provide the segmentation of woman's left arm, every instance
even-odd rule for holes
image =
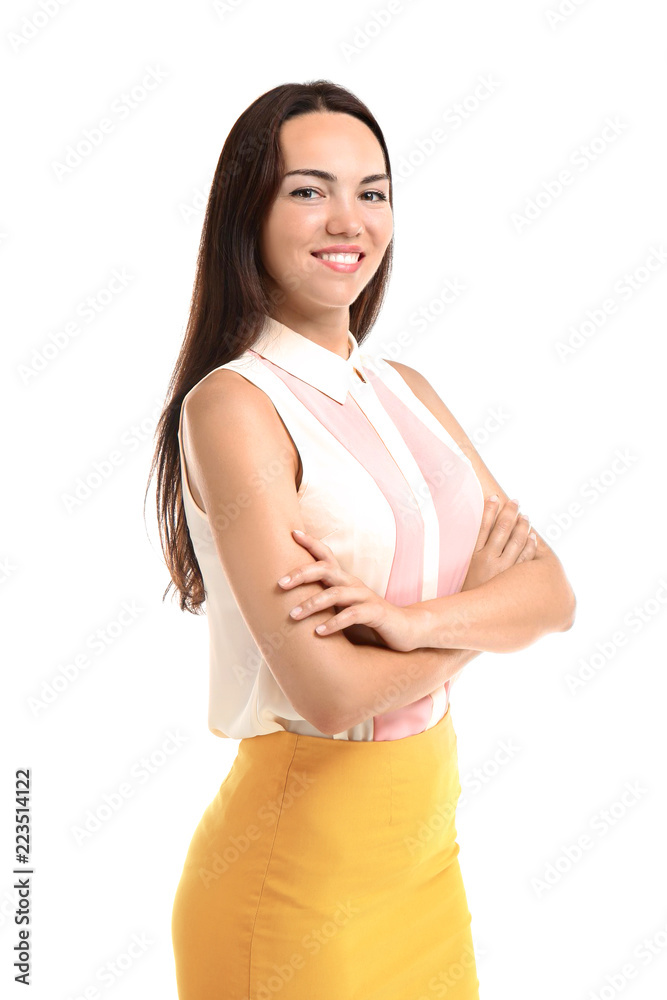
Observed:
[[[473,589],[411,605],[405,609],[410,613],[412,641],[415,648],[423,646],[450,649],[463,649],[496,652],[514,652],[529,646],[546,634],[568,630],[574,623],[576,600],[557,557],[550,552],[539,552],[544,543],[538,534],[538,550],[532,561],[514,565],[492,579]]]
[[[532,560],[519,563],[477,587],[448,596],[409,605],[414,633],[414,646],[499,652],[513,652],[527,647],[546,634],[571,629],[575,618],[576,598],[557,555],[536,532],[537,548]],[[469,459],[486,497],[495,493],[504,504],[509,498],[483,462],[466,433],[423,375],[403,364],[387,361],[398,371],[413,392],[442,425]],[[500,512],[498,518],[509,517],[510,509]]]

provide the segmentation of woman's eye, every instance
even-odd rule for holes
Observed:
[[[376,195],[380,201],[387,201],[387,197],[382,191],[366,191],[363,195]],[[302,195],[307,192],[315,192],[315,189],[306,187],[291,192],[291,197]],[[298,200],[314,200],[313,198],[305,197]],[[370,199],[364,199],[373,203]]]

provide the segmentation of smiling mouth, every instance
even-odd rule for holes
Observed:
[[[341,263],[355,263],[360,260],[366,255],[362,252],[352,252],[348,253],[344,252],[336,252],[332,253],[320,252],[312,252],[311,255],[324,260]]]

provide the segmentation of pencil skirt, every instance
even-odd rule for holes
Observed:
[[[387,741],[347,741],[282,731],[241,740],[230,771],[200,819],[189,846],[174,898],[171,928],[179,1000],[437,1000],[478,1000],[479,992],[468,905],[459,864],[455,814],[460,791],[455,732],[449,708],[439,723],[422,733]]]

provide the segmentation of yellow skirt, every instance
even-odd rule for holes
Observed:
[[[449,711],[431,730],[393,741],[347,741],[301,735],[284,731],[241,740],[231,770],[203,814],[191,840],[173,904],[172,935],[179,1000],[438,1000],[478,1000],[479,993],[469,911],[458,859],[455,813],[460,791],[455,732]]]

